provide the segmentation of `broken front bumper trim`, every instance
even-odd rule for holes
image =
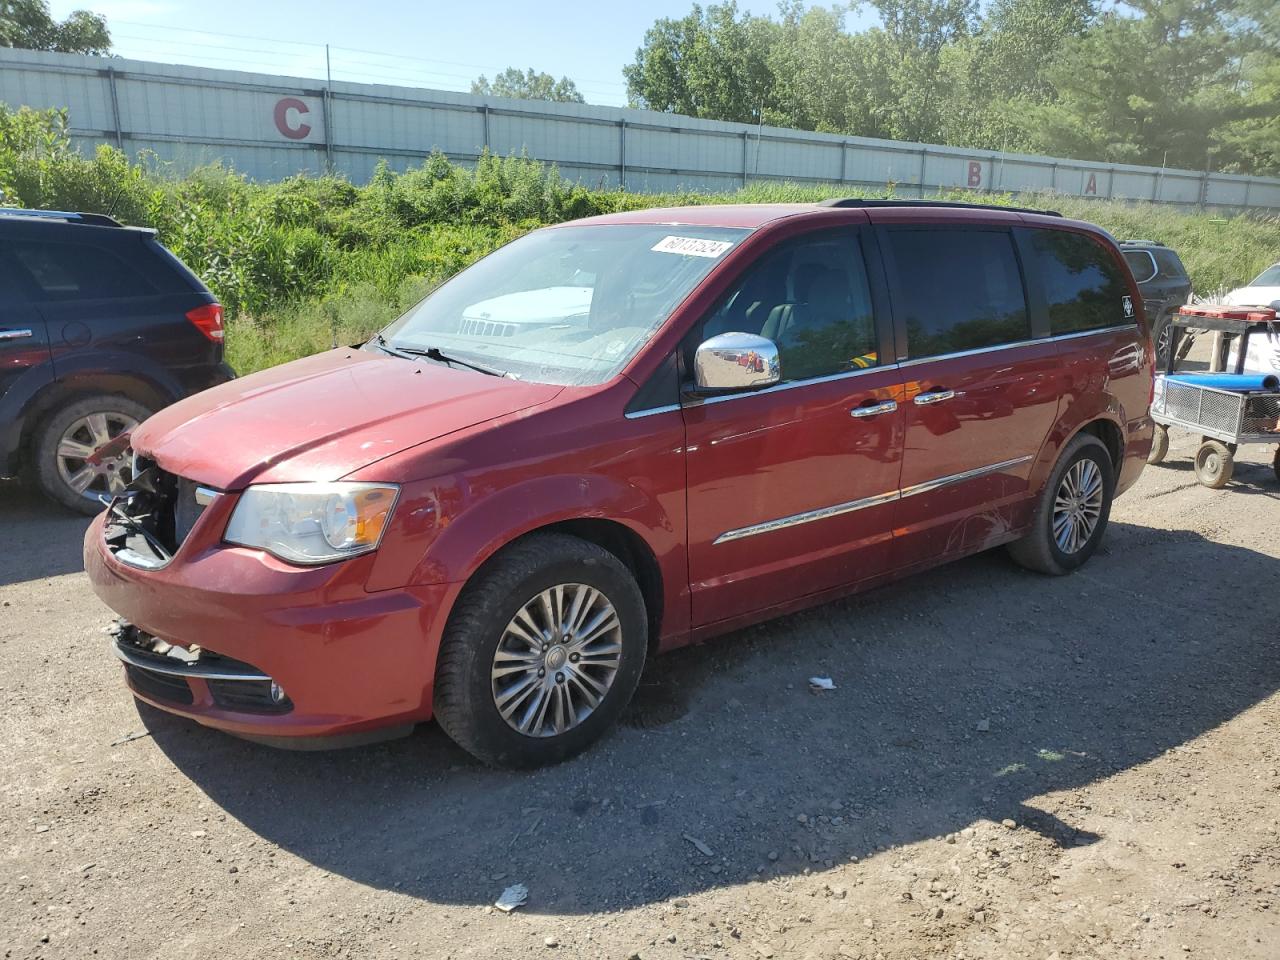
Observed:
[[[114,638],[113,648],[117,657],[125,663],[139,669],[176,677],[232,681],[263,681],[270,682],[272,678],[248,664],[215,655],[208,657],[201,651],[193,655],[183,648],[170,645],[154,637],[144,634],[131,624],[120,623],[112,631]]]

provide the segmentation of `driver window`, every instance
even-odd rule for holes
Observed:
[[[860,242],[851,232],[817,234],[786,242],[762,256],[744,275],[703,324],[697,343],[724,332],[753,333],[770,339],[778,346],[782,381],[793,382],[873,367],[878,365],[877,338],[868,282]]]

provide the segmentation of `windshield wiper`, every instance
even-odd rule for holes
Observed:
[[[393,355],[404,357],[422,357],[452,366],[457,365],[491,376],[516,379],[514,375],[498,368],[459,359],[445,354],[436,347],[422,348],[392,345],[380,332],[373,339],[381,349]]]

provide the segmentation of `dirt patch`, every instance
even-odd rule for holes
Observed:
[[[278,753],[133,705],[101,631],[109,617],[78,571],[83,523],[10,486],[0,486],[7,546],[0,558],[0,747],[5,813],[0,820],[0,939],[8,957],[462,957],[551,956],[641,958],[1216,957],[1246,960],[1280,956],[1280,493],[1264,449],[1246,448],[1232,486],[1214,492],[1191,483],[1189,441],[1176,437],[1172,457],[1117,503],[1103,551],[1078,575],[1052,580],[1021,572],[994,552],[877,591],[668,656],[653,666],[627,725],[578,761],[526,775],[483,770],[429,725],[402,742],[331,754]],[[528,885],[529,903],[508,916],[487,907],[513,882]],[[811,692],[812,675],[832,676],[836,691]]]

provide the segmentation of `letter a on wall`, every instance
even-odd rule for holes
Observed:
[[[1096,195],[1097,191],[1096,177],[1096,173],[1090,173],[1084,192],[1087,195]]]

